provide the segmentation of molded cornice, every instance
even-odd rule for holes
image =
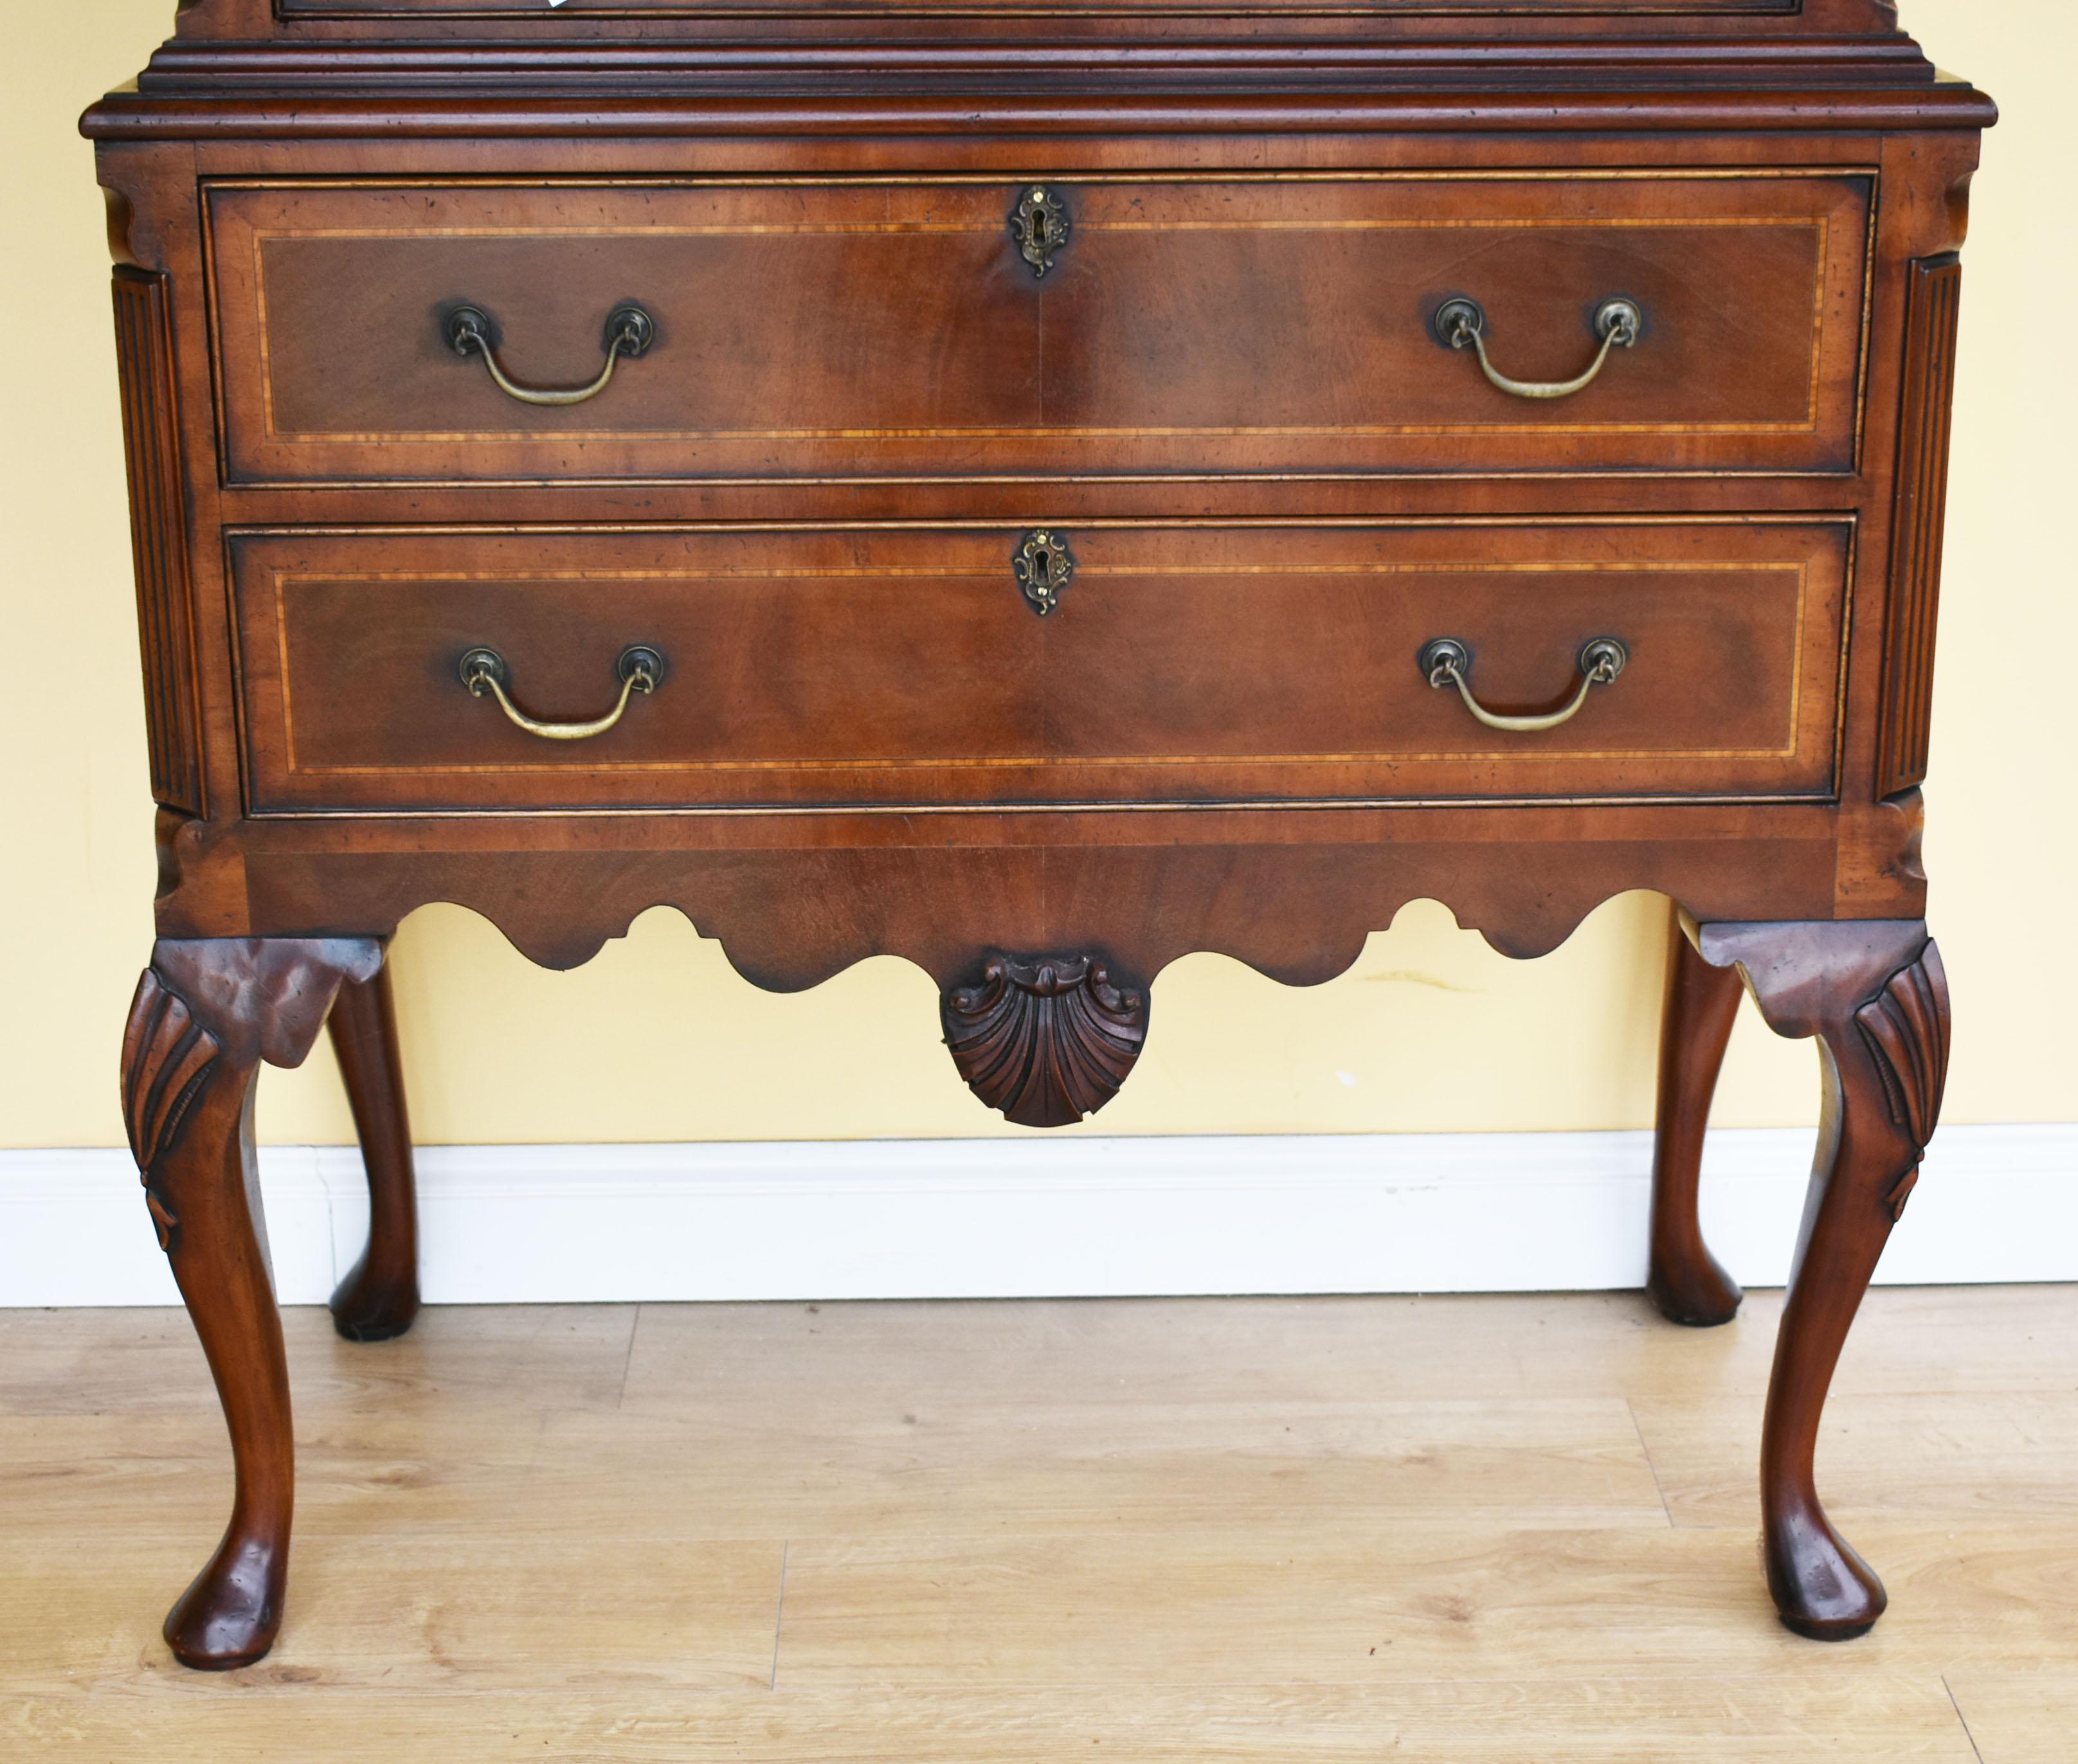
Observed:
[[[841,23],[803,0],[748,0],[730,10],[666,0],[604,0],[553,15],[511,0],[192,0],[134,90],[113,94],[87,113],[85,131],[96,139],[836,133],[958,129],[1123,131],[1983,128],[1996,119],[1990,102],[1967,85],[1941,81],[1886,0],[1376,0],[1367,9],[1157,5],[1059,0],[1047,10],[979,12],[941,0],[849,10]]]
[[[1659,90],[1356,92],[1258,81],[1240,90],[1204,80],[1165,83],[1090,78],[1078,90],[1050,94],[1021,83],[1004,95],[910,90],[866,77],[833,72],[798,90],[744,97],[696,81],[647,93],[425,94],[239,93],[215,97],[115,94],[86,114],[81,131],[94,140],[599,137],[1024,133],[1091,135],[1239,132],[1616,131],[1985,129],[1997,119],[1992,102],[1966,85],[1937,84],[1914,89],[1690,90]]]

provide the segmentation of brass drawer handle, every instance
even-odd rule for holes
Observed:
[[[499,652],[486,647],[473,648],[461,657],[459,669],[461,682],[474,697],[481,698],[487,690],[513,724],[531,735],[552,740],[579,740],[602,735],[621,721],[634,692],[651,693],[658,688],[666,669],[662,657],[654,648],[637,644],[624,651],[618,659],[615,669],[622,685],[619,700],[609,714],[587,723],[551,723],[532,719],[516,707],[507,693],[510,668]]]
[[[532,405],[561,407],[583,403],[603,393],[612,379],[618,361],[624,356],[632,358],[645,354],[655,340],[656,327],[650,315],[641,307],[629,302],[616,307],[607,318],[604,334],[605,364],[596,380],[579,388],[547,389],[528,387],[512,381],[500,365],[493,342],[494,325],[489,315],[480,308],[465,304],[453,309],[444,319],[444,333],[449,346],[461,357],[480,354],[497,386],[511,398]]]
[[[1478,302],[1460,296],[1446,301],[1435,315],[1434,330],[1439,342],[1456,351],[1473,348],[1487,378],[1498,389],[1513,396],[1536,401],[1567,398],[1584,390],[1599,377],[1615,348],[1631,348],[1638,340],[1645,322],[1642,308],[1630,300],[1613,297],[1603,302],[1595,315],[1594,328],[1602,345],[1590,367],[1577,378],[1564,382],[1519,382],[1500,373],[1492,365],[1484,341],[1488,319]]]
[[[1461,639],[1433,639],[1421,650],[1417,664],[1433,689],[1454,684],[1474,717],[1488,727],[1508,732],[1535,732],[1553,729],[1569,721],[1581,711],[1595,686],[1610,684],[1622,673],[1629,661],[1628,651],[1619,640],[1605,637],[1590,640],[1581,651],[1577,662],[1583,678],[1579,690],[1568,706],[1555,712],[1541,715],[1510,715],[1490,711],[1474,698],[1468,678],[1472,663],[1471,650]]]

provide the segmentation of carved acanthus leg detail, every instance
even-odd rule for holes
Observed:
[[[1910,1139],[1915,1149],[1911,1165],[1886,1197],[1894,1223],[1902,1220],[1909,1198],[1918,1179],[1920,1161],[1934,1132],[1944,1090],[1949,1052],[1949,1021],[1945,977],[1936,949],[1930,942],[1924,959],[1893,975],[1880,995],[1857,1011],[1855,1021],[1873,1057],[1884,1088],[1892,1120]]]
[[[1711,967],[1688,942],[1676,919],[1670,953],[1662,1035],[1652,1202],[1649,1296],[1669,1320],[1692,1328],[1727,1324],[1736,1316],[1742,1291],[1711,1254],[1700,1232],[1698,1204],[1701,1157],[1711,1100],[1743,990],[1738,973]]]
[[[138,1166],[161,1250],[171,1254],[178,1246],[180,1222],[156,1181],[161,1159],[173,1149],[190,1109],[215,1068],[220,1050],[217,1040],[196,1024],[185,1002],[168,989],[155,970],[148,970],[141,978],[126,1028],[123,1051],[124,1115],[131,1149]]]
[[[1950,1006],[1940,957],[1921,923],[1881,921],[1701,927],[1697,942],[1705,961],[1740,969],[1769,1024],[1784,1036],[1819,1039],[1826,1086],[1818,1151],[1776,1348],[1763,1436],[1762,1470],[1765,1553],[1770,1588],[1785,1624],[1813,1639],[1844,1640],[1866,1632],[1883,1613],[1887,1600],[1881,1583],[1832,1525],[1816,1493],[1813,1458],[1822,1407],[1843,1343],[1892,1228],[1901,1213],[1938,1119],[1947,1061]]]
[[[962,1078],[981,1100],[1014,1122],[1037,1128],[1070,1124],[1100,1109],[1116,1095],[1139,1057],[1147,1030],[1148,1007],[1145,993],[1118,987],[1101,961],[1088,957],[1020,961],[997,953],[988,957],[979,986],[949,991],[942,1011],[946,1041]]]
[[[220,1669],[248,1664],[267,1653],[281,1624],[294,1495],[293,1450],[286,1358],[267,1257],[252,1135],[252,1080],[262,1060],[293,1066],[308,1053],[342,980],[369,978],[380,965],[381,947],[369,940],[161,941],[136,995],[125,1037],[122,1092],[127,1124],[157,1228],[215,1381],[231,1436],[236,1474],[232,1517],[215,1555],[168,1615],[164,1633],[177,1658],[192,1666]]]
[[[412,1145],[402,1078],[393,995],[386,967],[367,982],[345,982],[341,986],[328,1024],[355,1121],[368,1183],[370,1207],[369,1235],[364,1253],[332,1296],[331,1310],[340,1335],[363,1344],[390,1339],[408,1330],[419,1308],[417,1210]]]

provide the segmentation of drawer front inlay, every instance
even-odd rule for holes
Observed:
[[[258,532],[232,538],[248,792],[255,812],[388,809],[978,807],[1733,796],[1825,798],[1835,789],[1837,708],[1851,528],[1844,523],[1686,520],[1325,526],[1072,526],[1074,585],[1048,617],[1036,617],[1012,566],[1023,532],[993,528]],[[1480,699],[1506,711],[1549,711],[1579,690],[1583,649],[1604,638],[1622,644],[1626,665],[1561,727],[1531,733],[1488,728],[1417,665],[1425,644],[1446,635],[1471,646]],[[553,723],[598,718],[616,689],[615,664],[636,644],[664,658],[662,683],[595,739],[538,740],[464,687],[457,665],[479,647],[497,653],[527,716]]]
[[[551,27],[586,15],[683,21],[762,15],[811,18],[825,23],[838,18],[987,14],[1103,14],[1113,19],[1216,13],[1206,0],[276,0],[284,18],[405,19],[459,15],[478,18],[533,19]],[[1667,16],[1776,18],[1797,12],[1804,0],[1651,0],[1642,7],[1637,0],[1250,0],[1247,14],[1350,15],[1489,15],[1500,10],[1523,19],[1627,16],[1642,11]]]
[[[1725,173],[1340,173],[1047,179],[1070,226],[1039,276],[1012,222],[1034,186],[1011,177],[574,185],[213,186],[208,198],[227,475],[233,482],[819,480],[1473,473],[1851,472],[1856,461],[1873,178],[1851,172]],[[516,402],[449,343],[450,320],[463,307],[494,315],[498,358],[516,383],[584,387],[600,374],[602,324],[630,302],[654,317],[654,344],[584,403],[536,408]],[[1643,312],[1642,332],[1589,386],[1549,402],[1508,396],[1437,336],[1435,316],[1454,298],[1476,302],[1494,357],[1527,382],[1571,381],[1596,347],[1596,315],[1616,299]]]

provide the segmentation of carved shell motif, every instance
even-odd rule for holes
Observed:
[[[989,957],[980,986],[948,992],[942,1011],[947,1042],[962,1077],[982,1100],[1019,1124],[1045,1128],[1072,1124],[1100,1109],[1116,1095],[1141,1052],[1149,1013],[1145,995],[1114,986],[1104,965],[1090,958],[1045,958],[1024,964],[999,953]]]
[[[165,986],[156,972],[148,970],[141,978],[126,1029],[123,1051],[123,1110],[131,1147],[139,1167],[162,1249],[169,1252],[177,1245],[179,1222],[155,1180],[155,1166],[176,1142],[185,1117],[211,1076],[221,1050],[214,1037],[195,1024],[186,1003]]]
[[[1909,1138],[1913,1149],[1913,1164],[1887,1196],[1894,1219],[1901,1218],[1918,1178],[1918,1165],[1938,1120],[1949,1056],[1950,1024],[1945,975],[1937,948],[1930,942],[1917,962],[1893,975],[1877,996],[1857,1011],[1855,1021],[1884,1086],[1892,1121]]]

